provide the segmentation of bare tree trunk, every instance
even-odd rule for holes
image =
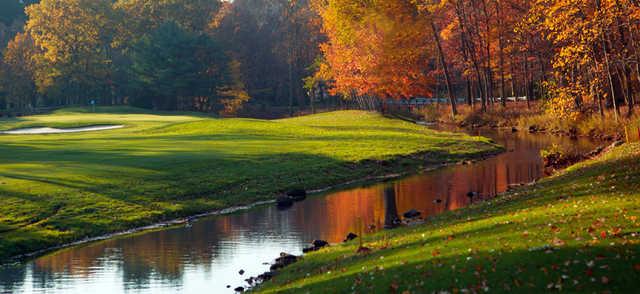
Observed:
[[[620,113],[619,112],[619,108],[618,108],[614,84],[611,72],[611,69],[607,50],[607,46],[604,34],[601,36],[602,40],[602,49],[604,53],[604,56],[607,74],[608,79],[611,93],[612,104],[614,108],[614,113],[615,121],[618,122]]]
[[[467,96],[467,104],[470,106],[474,105],[473,104],[472,89],[471,82],[468,77],[466,80]]]
[[[531,87],[529,77],[529,68],[528,55],[524,51],[523,54],[524,74],[525,91],[526,95],[527,108],[530,109],[531,107],[530,101],[532,96],[531,91]]]
[[[503,41],[501,36],[499,41],[500,45],[499,59],[500,67],[500,93],[502,105],[504,107],[506,107],[505,80],[504,62],[503,49]]]
[[[491,63],[491,52],[490,48],[491,42],[491,29],[490,27],[491,19],[489,15],[486,0],[481,0],[483,9],[483,13],[485,18],[485,28],[486,32],[485,43],[485,50],[487,55],[486,62],[486,89],[487,97],[490,103],[493,104],[495,96],[493,92],[493,71]]]
[[[315,101],[316,94],[315,89],[312,88],[312,89],[309,94],[309,102],[311,110],[311,113],[314,114],[316,113],[315,106]]]
[[[433,37],[435,42],[437,46],[438,51],[439,61],[443,69],[445,77],[446,87],[450,102],[452,115],[453,119],[458,114],[456,104],[455,98],[452,91],[452,86],[448,68],[442,48],[440,39],[437,27],[433,21],[431,21],[431,25],[433,33]]]
[[[468,52],[469,57],[472,62],[476,77],[480,94],[482,104],[481,108],[483,112],[486,111],[486,102],[487,98],[486,93],[482,88],[483,79],[483,75],[481,74],[480,67],[476,54],[475,46],[469,35],[469,32],[467,32],[465,24],[468,23],[466,15],[464,8],[464,4],[460,1],[456,1],[456,11],[459,21],[458,20],[459,25],[462,35],[463,39],[463,43],[466,47]]]
[[[289,91],[288,104],[288,106],[289,116],[293,116],[293,102],[294,98],[293,79],[293,60],[290,60],[288,66]],[[294,58],[293,57],[291,51],[292,51],[290,48],[290,59]]]
[[[510,67],[510,71],[511,77],[510,81],[511,91],[511,96],[515,97],[517,103],[517,97],[516,82],[516,78],[515,65],[514,67],[515,62],[513,54],[510,54],[510,60],[511,58]]]

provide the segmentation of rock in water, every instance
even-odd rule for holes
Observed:
[[[353,240],[357,238],[359,236],[354,233],[350,232],[346,237],[344,241],[342,242],[348,242]]]
[[[256,277],[263,282],[266,281],[271,280],[273,278],[274,274],[273,272],[266,272]]]
[[[285,266],[289,265],[296,262],[297,260],[297,256],[286,253],[285,254],[284,252],[280,254],[280,257],[276,259],[276,263],[279,263],[284,265]]]
[[[242,275],[246,272],[245,271],[241,269],[239,272],[240,275]]]
[[[414,209],[411,209],[403,214],[404,217],[407,218],[416,218],[421,216],[421,212],[418,211]]]
[[[307,194],[306,190],[302,189],[294,189],[292,190],[291,190],[286,193],[288,197],[295,201],[300,201],[305,199],[307,195]]]
[[[314,247],[319,249],[330,245],[329,244],[327,241],[323,240],[314,240],[312,243],[312,244]]]
[[[276,199],[276,203],[277,207],[282,208],[287,208],[292,206],[293,205],[293,201],[290,197],[284,196]]]
[[[298,257],[297,256],[286,253],[282,252],[284,253],[280,253],[280,257],[279,257],[275,260],[276,262],[270,267],[270,271],[276,271],[298,261]]]
[[[270,266],[270,271],[276,271],[282,268],[284,268],[284,265],[282,264],[276,263]]]
[[[234,290],[234,291],[238,292],[242,292],[240,293],[244,292],[244,287],[236,287]]]

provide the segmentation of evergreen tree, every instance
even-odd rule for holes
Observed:
[[[227,81],[227,68],[228,61],[222,50],[215,41],[206,35],[187,31],[174,22],[166,22],[151,33],[142,37],[133,48],[131,56],[132,62],[132,74],[134,86],[141,95],[132,103],[141,106],[150,106],[155,109],[170,110],[181,110],[190,109],[196,99],[206,98],[210,100],[216,97],[217,89]]]

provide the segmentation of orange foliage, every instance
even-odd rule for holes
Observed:
[[[346,0],[330,0],[317,7],[323,19],[323,29],[329,40],[321,46],[326,62],[320,69],[318,74],[332,80],[333,94],[353,95],[398,98],[430,95],[430,88],[434,82],[427,72],[429,60],[434,56],[429,29],[429,22],[418,14],[414,5],[406,1],[397,1],[375,0],[365,4]]]

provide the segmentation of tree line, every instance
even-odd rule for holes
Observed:
[[[312,79],[329,83],[333,93],[354,97],[359,96],[385,98],[410,97],[432,95],[437,86],[446,89],[453,116],[457,113],[455,97],[466,97],[466,103],[484,110],[495,105],[505,106],[509,97],[545,98],[547,109],[562,118],[574,118],[581,113],[592,111],[603,115],[606,108],[613,109],[617,120],[621,105],[627,105],[627,115],[631,115],[640,96],[640,1],[634,0],[403,0],[318,0],[313,2],[323,21],[323,31],[329,40],[320,46],[324,59]]]
[[[222,1],[218,0],[115,0],[43,0],[19,3],[27,7],[22,18],[0,13],[0,39],[6,44],[0,69],[0,108],[20,109],[40,106],[86,104],[92,100],[102,104],[127,104],[157,109],[235,112],[248,102],[266,107],[280,106],[292,113],[294,108],[314,108],[314,102],[341,98],[374,109],[380,99],[447,96],[453,116],[457,114],[457,101],[464,96],[465,103],[482,110],[506,104],[510,98],[543,99],[548,110],[560,117],[573,119],[583,112],[603,113],[612,108],[616,117],[632,115],[640,93],[640,0],[249,0]]]
[[[100,105],[131,105],[161,110],[186,110],[231,113],[236,112],[249,100],[264,107],[280,106],[292,109],[308,104],[303,78],[310,74],[308,67],[317,56],[321,33],[315,14],[306,1],[267,0],[238,0],[231,2],[216,0],[122,0],[114,1],[92,0],[47,0],[26,2],[17,0],[3,2],[0,17],[0,35],[4,48],[0,65],[0,109],[28,110],[38,107],[69,105],[86,105],[93,102]]]

